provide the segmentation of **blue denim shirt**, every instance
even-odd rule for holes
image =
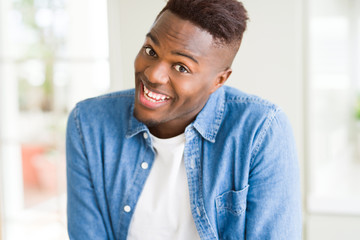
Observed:
[[[205,106],[195,119],[185,130],[186,141],[184,153],[184,159],[188,181],[192,216],[201,239],[267,239],[286,240],[301,239],[301,211],[298,160],[291,128],[285,114],[276,106],[255,96],[248,95],[233,88],[224,86],[211,95]],[[101,239],[126,239],[132,215],[139,197],[152,166],[155,156],[148,128],[133,116],[134,90],[129,90],[109,94],[80,102],[69,116],[67,132],[67,175],[68,197],[68,229],[70,238],[78,240]],[[143,162],[149,163],[147,170],[141,167]]]

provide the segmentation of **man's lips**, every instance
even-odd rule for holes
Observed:
[[[165,101],[170,99],[170,97],[166,95],[154,92],[149,90],[145,85],[141,83],[141,84],[143,88],[143,94],[146,100],[147,100],[154,103],[161,103]]]

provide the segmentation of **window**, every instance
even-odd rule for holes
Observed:
[[[106,1],[92,0],[3,0],[0,4],[0,97],[0,138],[1,158],[0,173],[2,177],[3,207],[3,235],[5,240],[18,239],[66,239],[66,219],[65,153],[65,132],[68,113],[79,100],[101,94],[109,90],[110,83],[109,74],[107,16]]]
[[[308,205],[310,212],[352,214],[360,214],[360,188],[358,184],[360,176],[360,68],[360,1],[326,0],[310,1],[309,32],[309,106],[309,150],[310,155],[309,161],[310,177]]]

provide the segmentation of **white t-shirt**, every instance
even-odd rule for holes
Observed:
[[[153,141],[153,145],[156,151],[156,157],[137,204],[129,227],[128,240],[179,240],[200,239],[191,213],[189,195],[186,172],[183,157],[185,142],[185,134],[167,139],[161,139],[151,136]]]

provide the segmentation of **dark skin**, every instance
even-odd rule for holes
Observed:
[[[206,103],[210,95],[225,83],[232,71],[230,67],[235,54],[233,48],[216,44],[211,34],[198,27],[189,21],[184,20],[167,10],[156,21],[147,35],[144,45],[137,55],[135,62],[135,109],[134,114],[137,119],[147,125],[152,134],[160,138],[168,138],[176,136],[184,132],[186,127],[194,120]]]

